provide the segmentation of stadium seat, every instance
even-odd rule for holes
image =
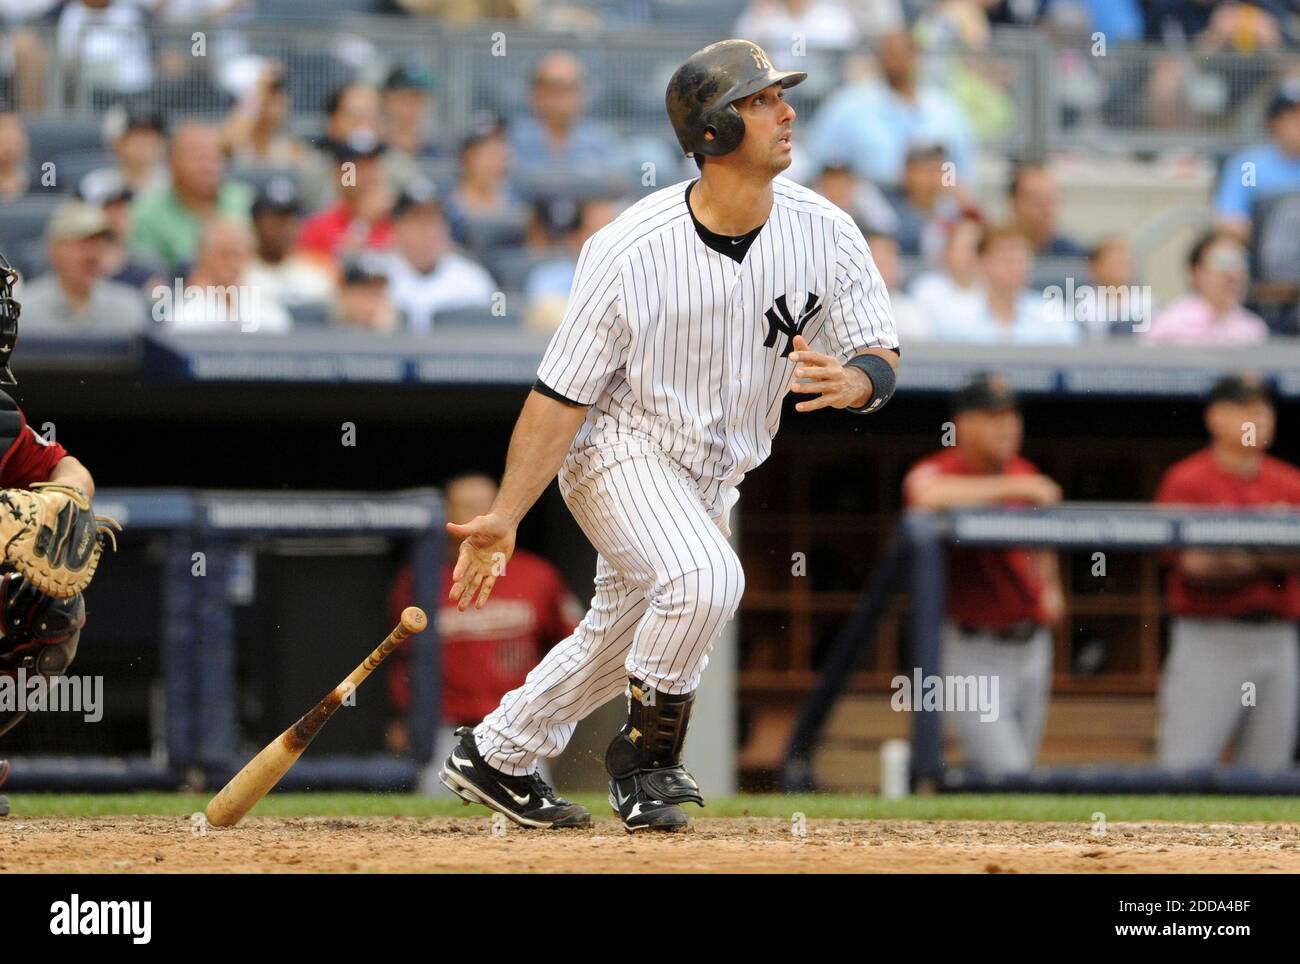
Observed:
[[[54,160],[61,155],[77,152],[102,150],[104,145],[101,127],[97,121],[26,119],[24,123],[30,143],[30,155],[37,164],[46,160]]]
[[[467,308],[437,312],[433,322],[435,330],[449,328],[483,328],[487,327],[499,329],[517,327],[518,319],[514,314],[497,315],[488,309],[478,308]]]
[[[254,191],[260,191],[267,183],[276,178],[287,178],[296,184],[298,176],[296,169],[270,166],[244,165],[234,165],[227,171],[230,179],[244,183],[252,187]]]
[[[318,329],[325,328],[329,322],[329,306],[322,304],[304,304],[287,307],[295,329]]]
[[[67,197],[53,192],[33,193],[13,201],[0,203],[0,243],[12,246],[41,237],[46,223],[55,206]]]
[[[55,159],[55,166],[57,182],[56,187],[60,192],[71,194],[75,193],[83,177],[92,171],[114,166],[116,162],[113,154],[100,150],[92,151],[76,151],[60,154]]]
[[[524,242],[529,213],[527,208],[521,206],[517,211],[493,218],[474,218],[466,221],[464,244],[467,249],[481,259],[490,258],[495,251],[515,249]]]
[[[558,253],[553,249],[515,248],[493,251],[487,261],[486,266],[503,291],[512,292],[521,291],[530,271],[538,265],[555,259]]]
[[[332,19],[350,14],[369,15],[380,13],[382,4],[377,0],[312,0],[308,3],[301,0],[259,0],[255,7],[255,17],[263,22],[272,23],[309,20],[324,24]]]

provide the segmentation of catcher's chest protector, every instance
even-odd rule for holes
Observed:
[[[17,440],[22,429],[23,422],[21,413],[17,404],[7,393],[0,391],[0,463]]]

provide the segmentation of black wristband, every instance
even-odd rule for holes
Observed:
[[[845,410],[856,414],[867,414],[878,410],[888,402],[894,392],[896,385],[896,377],[892,366],[881,356],[870,354],[854,356],[846,365],[857,368],[865,373],[872,384],[872,392],[867,403],[861,407],[846,407]]]

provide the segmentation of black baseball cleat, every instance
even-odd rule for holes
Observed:
[[[686,829],[689,824],[689,817],[681,806],[655,797],[642,781],[643,774],[637,773],[629,776],[609,779],[609,804],[627,831],[633,832],[649,830],[673,832]]]
[[[586,808],[563,799],[538,775],[512,776],[491,767],[477,750],[472,727],[461,727],[454,731],[459,740],[444,764],[440,774],[441,782],[465,802],[482,804],[504,815],[520,826],[531,828],[575,828],[591,826],[591,814]]]

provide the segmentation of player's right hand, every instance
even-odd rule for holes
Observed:
[[[488,599],[497,579],[504,573],[506,565],[515,548],[516,526],[503,515],[491,513],[477,517],[465,524],[447,523],[446,528],[451,535],[462,539],[457,562],[453,574],[449,599],[456,603],[459,611],[464,612],[473,601],[480,610]]]

